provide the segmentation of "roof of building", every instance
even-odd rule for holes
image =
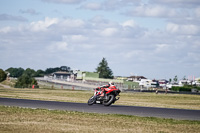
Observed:
[[[52,74],[72,74],[70,72],[58,71],[59,72],[55,72]]]
[[[147,79],[143,76],[131,76],[129,77],[127,78],[140,78]]]

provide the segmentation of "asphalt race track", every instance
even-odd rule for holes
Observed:
[[[30,108],[38,108],[54,110],[64,110],[73,111],[86,112],[95,113],[114,114],[118,114],[131,115],[147,117],[153,117],[170,118],[184,120],[200,120],[200,110],[192,110],[178,109],[160,108],[148,107],[130,106],[112,105],[108,107],[98,104],[97,104],[90,106],[85,103],[76,103],[66,102],[46,101],[34,100],[20,99],[4,98],[0,98],[0,105],[9,106],[14,106]]]

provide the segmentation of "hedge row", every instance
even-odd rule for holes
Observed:
[[[200,91],[200,87],[194,86],[184,86],[180,87],[176,86],[173,86],[171,89],[171,90],[176,91],[187,91],[191,92],[192,89],[196,89]]]

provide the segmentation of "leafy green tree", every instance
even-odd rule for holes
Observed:
[[[60,69],[60,71],[64,71],[69,72],[71,71],[71,68],[67,66],[61,66]]]
[[[183,80],[186,80],[186,76],[185,77],[184,75]]]
[[[5,72],[1,69],[0,70],[0,82],[4,81],[5,80],[7,76]]]
[[[60,66],[62,67],[49,68],[48,67],[45,71],[45,74],[50,74],[58,71],[62,71],[71,72],[71,68],[67,66]]]
[[[15,88],[29,88],[31,85],[32,81],[32,77],[29,76],[25,74],[26,75],[21,75],[23,76],[19,77],[15,85]]]
[[[33,85],[38,85],[37,80],[29,75],[24,73],[23,75],[19,77],[15,85],[15,88],[29,88]]]
[[[32,78],[32,82],[31,85],[38,85],[37,80],[34,78]]]
[[[43,77],[45,73],[43,70],[40,69],[36,71],[35,76],[36,77]]]
[[[15,68],[11,67],[6,70],[6,71],[10,73],[10,77],[14,77],[18,78],[19,77],[23,74],[24,70],[24,69],[20,67],[21,68]]]
[[[36,73],[34,69],[27,68],[24,72],[22,76],[19,77],[15,85],[15,88],[29,88],[33,85],[38,85],[37,80],[33,77],[37,74]]]
[[[50,74],[57,71],[60,71],[60,68],[58,67],[54,68],[48,68],[45,70],[45,74]]]
[[[173,80],[176,84],[177,83],[178,79],[177,75],[176,75]]]
[[[23,75],[24,74],[26,74],[30,76],[31,77],[35,77],[36,73],[34,69],[28,68],[24,71]]]
[[[108,63],[106,59],[104,58],[103,57],[102,61],[101,61],[96,69],[96,72],[100,72],[99,73],[100,78],[104,78],[113,79],[113,74],[112,70],[108,67]]]

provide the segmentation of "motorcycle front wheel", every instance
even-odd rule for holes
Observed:
[[[105,106],[110,106],[114,101],[115,96],[113,95],[109,95],[106,101],[105,99],[103,102],[104,107]]]
[[[88,105],[92,105],[95,104],[96,100],[96,98],[97,97],[93,96],[88,100]]]

